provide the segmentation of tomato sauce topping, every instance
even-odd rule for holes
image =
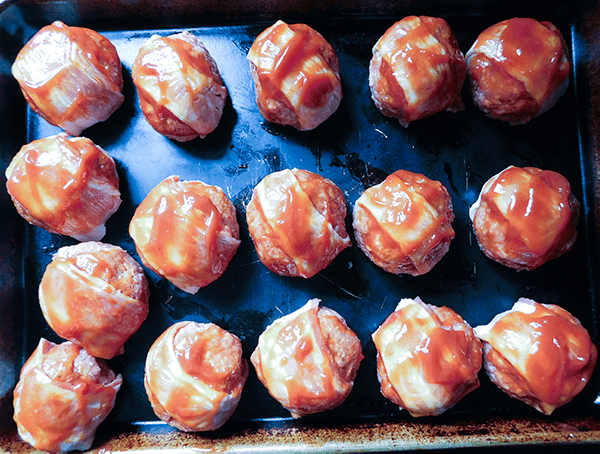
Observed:
[[[195,188],[189,185],[183,185],[171,178],[164,182],[167,186],[153,197],[147,197],[138,208],[142,212],[150,212],[153,218],[151,231],[148,242],[143,246],[143,254],[150,263],[158,264],[162,273],[166,275],[176,274],[180,272],[193,274],[193,270],[197,268],[196,263],[198,235],[202,235],[209,252],[214,246],[219,232],[223,224],[222,216],[209,197],[202,193],[202,188]]]
[[[98,162],[102,151],[89,141],[78,141],[74,143],[63,134],[58,134],[54,143],[47,139],[36,142],[26,150],[12,172],[7,181],[7,187],[12,196],[22,204],[37,219],[46,224],[55,228],[64,224],[66,217],[78,212],[85,213],[87,207],[83,204],[79,195],[89,182],[91,171],[99,168]],[[118,187],[118,182],[112,172],[106,176],[112,179],[114,184]]]
[[[489,57],[497,60],[508,73],[525,84],[534,98],[540,103],[546,93],[562,83],[570,70],[570,65],[565,55],[560,34],[551,25],[528,18],[514,18],[489,28],[478,37],[478,43],[482,46],[489,42],[494,42],[495,54]]]
[[[259,65],[257,65],[259,79],[261,83],[263,92],[268,98],[277,99],[290,107],[300,105],[316,108],[326,103],[328,93],[332,90],[335,77],[328,65],[323,49],[330,46],[320,34],[305,24],[289,24],[281,23],[259,37],[253,44],[250,53],[258,54]],[[293,103],[283,94],[282,89],[284,82],[291,75],[295,75],[294,86],[294,92],[299,94],[297,99]],[[306,65],[307,60],[312,59],[316,60],[310,65]]]

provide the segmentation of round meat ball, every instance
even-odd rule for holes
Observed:
[[[474,102],[488,117],[508,122],[512,125],[524,124],[553,107],[566,90],[568,86],[571,65],[567,46],[559,29],[549,22],[542,22],[529,18],[513,18],[494,25],[482,32],[465,56],[468,67],[467,71]]]
[[[408,274],[416,276],[429,272],[446,254],[455,235],[452,225],[454,218],[451,199],[447,190],[440,182],[432,180],[423,175],[404,170],[398,170],[389,176],[381,183],[366,190],[355,203],[353,214],[353,227],[357,244],[370,260],[386,271],[395,274]]]
[[[382,394],[387,398],[409,412],[413,417],[436,416],[443,413],[480,385],[478,374],[482,365],[482,347],[472,328],[452,309],[445,307],[438,307],[425,303],[418,297],[414,299],[402,299],[396,308],[372,336],[377,350],[377,372]]]
[[[260,380],[274,398],[296,418],[329,410],[340,406],[351,392],[360,363],[363,358],[362,347],[359,339],[339,314],[331,309],[319,306],[320,299],[311,299],[303,307],[292,313],[275,320],[259,337],[258,344],[251,356],[251,361]]]
[[[96,123],[105,121],[120,107],[124,100],[121,62],[116,49],[109,40],[91,29],[79,27],[69,27],[59,20],[39,30],[26,44],[18,54],[12,68],[12,72],[31,108],[48,122],[75,136]]]
[[[119,189],[119,179],[114,160],[100,147],[87,138],[79,137],[69,137],[65,132],[54,136],[33,141],[22,147],[12,160],[5,173],[7,180],[6,187],[19,214],[31,224],[55,233],[69,236],[81,241],[98,241],[103,238],[106,232],[105,222],[117,211],[121,203],[121,195]]]
[[[576,227],[579,219],[580,205],[571,190],[568,180],[557,172],[530,167],[521,168],[510,165],[508,168],[489,179],[483,187],[478,199],[470,208],[470,216],[479,246],[486,256],[508,267],[518,270],[532,270],[564,254],[572,248],[577,238]]]
[[[174,140],[182,142],[189,141],[198,137],[203,138],[215,130],[220,121],[227,97],[227,90],[222,80],[216,63],[204,45],[197,37],[186,31],[164,37],[153,35],[141,48],[132,66],[132,76],[137,89],[142,111],[150,125],[158,132]]]
[[[240,239],[235,207],[221,188],[198,181],[180,181],[179,176],[172,176],[167,178],[152,189],[136,210],[129,226],[129,232],[134,241],[138,253],[144,264],[161,277],[165,278],[183,291],[193,294],[222,276],[236,252],[240,243]]]
[[[345,220],[347,212],[346,202],[342,192],[333,182],[315,173],[298,169],[287,169],[269,174],[255,187],[246,211],[248,227],[260,260],[270,270],[282,276],[299,276],[305,278],[310,278],[326,268],[340,252],[352,244],[345,228]]]
[[[484,344],[484,367],[492,382],[508,395],[525,403],[547,415],[574,399],[588,383],[597,363],[597,347],[593,344],[587,331],[573,315],[559,306],[551,304],[542,304],[527,298],[520,298],[511,309],[495,316],[489,324],[476,327],[475,332]]]
[[[159,418],[174,427],[186,432],[205,431],[213,431],[222,427],[233,414],[240,400],[249,372],[248,362],[242,358],[242,348],[240,340],[234,335],[214,324],[186,321],[175,323],[158,337],[149,350],[145,364],[144,385],[153,410]]]
[[[92,355],[100,358],[109,359],[124,352],[124,344],[140,327],[148,315],[150,290],[142,268],[122,247],[96,242],[86,242],[71,246],[66,246],[59,249],[46,269],[42,277],[39,288],[39,301],[44,316],[49,325],[59,336],[79,345]]]
[[[77,450],[82,451],[88,450],[92,446],[97,428],[107,417],[114,407],[117,393],[122,385],[123,379],[121,375],[117,375],[103,362],[93,357],[82,348],[70,342],[66,342],[57,345],[42,338],[37,347],[22,368],[19,380],[14,391],[14,417],[20,437],[35,448],[42,451],[61,452]]]
[[[258,35],[248,53],[247,59],[250,63],[251,75],[255,85],[257,105],[262,116],[269,122],[291,126],[302,131],[314,129],[330,117],[338,108],[343,97],[338,58],[336,52],[321,34],[305,24],[287,24],[280,20]]]
[[[379,110],[386,116],[398,119],[405,128],[410,122],[424,118],[445,110],[456,112],[464,109],[461,93],[466,76],[466,65],[465,58],[459,47],[453,31],[444,19],[425,16],[409,16],[393,24],[375,44],[369,68],[369,84],[373,101]]]

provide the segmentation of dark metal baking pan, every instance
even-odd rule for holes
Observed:
[[[598,371],[580,396],[548,418],[503,394],[481,373],[482,386],[441,417],[414,419],[381,396],[375,370],[375,351],[370,336],[402,297],[420,297],[430,304],[451,306],[473,326],[484,323],[522,296],[563,306],[581,320],[598,345],[599,276],[598,247],[598,115],[600,40],[596,32],[600,19],[600,8],[595,1],[572,2],[416,1],[395,2],[373,1],[274,2],[121,1],[0,1],[0,161],[4,170],[23,143],[59,132],[29,110],[9,70],[18,51],[38,29],[54,20],[95,29],[115,43],[123,62],[126,102],[110,119],[83,132],[116,159],[124,203],[108,223],[105,242],[121,245],[137,258],[127,227],[134,210],[152,187],[171,174],[221,186],[236,204],[243,243],[223,277],[191,297],[148,271],[152,294],[150,316],[126,346],[126,353],[109,362],[125,379],[114,410],[99,429],[93,449],[111,451],[146,449],[259,451],[346,452],[528,445],[590,445],[600,443],[600,387]],[[224,428],[212,434],[183,434],[157,420],[143,390],[143,363],[150,344],[166,327],[179,320],[213,321],[239,336],[248,358],[262,330],[273,320],[296,309],[315,296],[344,316],[362,341],[365,355],[352,394],[340,408],[295,421],[271,398],[252,371],[238,409]],[[372,265],[355,246],[345,250],[325,271],[308,280],[275,276],[258,261],[245,222],[245,208],[255,184],[271,171],[297,167],[323,174],[342,188],[350,210],[362,191],[399,168],[420,172],[447,185],[454,203],[456,236],[447,255],[429,274],[419,277],[389,275]],[[464,90],[466,109],[458,113],[441,113],[404,127],[380,114],[370,99],[367,77],[372,45],[391,24],[410,13],[445,17],[454,30],[464,53],[484,28],[505,18],[529,16],[554,22],[564,33],[574,61],[570,87],[554,108],[525,125],[514,127],[486,118],[472,103]],[[474,241],[467,212],[486,179],[511,164],[552,169],[566,175],[583,207],[576,247],[567,254],[533,272],[515,272],[485,258]],[[256,35],[277,19],[308,23],[323,34],[338,52],[345,97],[337,113],[315,130],[306,133],[264,122],[256,107],[246,54]],[[140,110],[131,77],[131,65],[141,44],[154,33],[165,34],[186,29],[200,37],[216,60],[230,96],[218,129],[206,138],[180,144],[160,136],[147,124]],[[54,251],[75,241],[29,226],[17,214],[5,190],[0,190],[3,221],[0,225],[0,422],[0,448],[10,452],[32,450],[18,439],[12,417],[12,392],[22,365],[41,337],[60,341],[43,319],[37,300],[37,286]]]

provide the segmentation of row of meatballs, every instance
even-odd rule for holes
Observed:
[[[418,298],[402,299],[394,311],[371,336],[377,350],[377,376],[384,396],[415,417],[440,415],[480,386],[479,372],[483,364],[490,379],[504,392],[547,415],[575,398],[588,383],[597,362],[597,349],[578,320],[559,306],[521,298],[511,309],[496,316],[489,324],[473,328],[450,308],[427,304]],[[209,431],[218,429],[232,416],[240,400],[249,372],[248,362],[242,355],[241,343],[236,336],[214,324],[185,321],[173,324],[156,339],[145,358],[144,386],[153,410],[160,419],[182,431]],[[332,409],[342,405],[352,390],[363,355],[361,342],[339,314],[313,298],[303,307],[274,321],[260,336],[250,359],[260,380],[274,398],[296,418]],[[78,345],[69,341],[57,345],[42,338],[37,348],[24,366],[14,394],[14,417],[21,437],[36,448],[51,451],[81,450],[91,448],[98,425],[111,413],[123,378]]]
[[[165,179],[151,190],[135,211],[128,229],[144,265],[182,290],[192,294],[218,279],[225,271],[240,245],[240,230],[234,205],[221,188],[197,180],[183,181],[174,175]],[[53,233],[70,236],[80,241],[100,241],[106,233],[106,222],[122,203],[115,161],[101,148],[88,139],[61,134],[34,141],[22,147],[6,169],[7,189],[19,213],[28,221]],[[245,212],[249,232],[260,260],[270,270],[280,275],[310,278],[326,268],[342,250],[352,244],[346,229],[347,206],[343,192],[334,182],[316,173],[294,168],[270,173],[255,186]],[[510,166],[486,181],[469,213],[480,249],[491,259],[517,270],[532,270],[570,250],[576,242],[580,207],[567,179],[558,172],[531,167]],[[354,236],[359,247],[373,263],[390,273],[418,276],[429,272],[446,254],[455,235],[452,225],[455,216],[450,195],[444,185],[424,175],[399,169],[383,181],[365,190],[355,203],[352,215]]]
[[[425,16],[410,16],[394,23],[375,44],[369,70],[369,84],[374,103],[384,115],[398,119],[402,126],[444,110],[457,111],[464,109],[461,92],[468,75],[475,104],[488,116],[514,124],[523,124],[552,107],[568,87],[571,66],[566,44],[559,30],[551,23],[528,18],[515,18],[498,23],[482,32],[465,56],[459,48],[453,31],[444,19]],[[31,107],[47,121],[76,136],[95,123],[106,120],[123,103],[121,63],[115,47],[97,32],[56,21],[40,30],[20,51],[11,70]],[[334,49],[321,34],[305,24],[288,24],[279,20],[257,36],[247,55],[255,87],[258,109],[266,120],[304,130],[315,129],[337,110],[343,97],[338,57]],[[147,120],[156,131],[176,141],[186,141],[205,136],[215,130],[220,120],[228,93],[215,62],[201,41],[188,31],[164,37],[154,35],[141,48],[132,66],[132,76],[138,92],[140,105]]]

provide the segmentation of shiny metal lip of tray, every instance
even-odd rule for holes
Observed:
[[[600,385],[598,369],[580,396],[547,417],[501,392],[481,370],[481,386],[439,417],[414,418],[381,395],[376,369],[376,351],[371,336],[402,299],[419,297],[429,304],[451,307],[472,326],[483,325],[522,297],[562,306],[578,318],[599,346],[598,314],[599,150],[600,39],[597,35],[600,7],[595,1],[546,2],[442,1],[323,1],[315,5],[300,1],[163,2],[152,0],[133,2],[0,0],[0,159],[4,170],[23,144],[61,132],[30,110],[9,70],[18,52],[38,29],[56,20],[97,30],[114,44],[122,61],[125,102],[109,119],[83,132],[115,159],[123,203],[109,220],[103,242],[119,245],[139,260],[127,227],[136,208],[152,188],[171,174],[220,186],[235,205],[240,228],[241,244],[223,277],[190,296],[146,268],[151,291],[149,316],[125,346],[125,353],[107,362],[124,380],[111,415],[98,427],[93,452],[154,451],[191,452],[197,450],[244,452],[374,452],[473,447],[497,447],[577,445],[581,450],[600,444]],[[264,329],[276,319],[297,310],[313,297],[342,315],[361,341],[364,355],[351,393],[341,407],[295,420],[263,387],[252,367],[239,406],[229,421],[215,433],[183,433],[161,422],[153,412],[142,384],[144,363],[150,345],[170,325],[185,320],[216,323],[239,337],[247,360]],[[464,111],[442,112],[404,127],[379,113],[370,96],[367,73],[373,45],[393,23],[410,14],[443,17],[455,32],[461,51],[466,52],[482,30],[512,16],[552,21],[563,33],[573,62],[568,89],[553,108],[525,125],[515,126],[487,118],[474,104],[466,85],[463,91]],[[326,177],[341,188],[348,206],[347,228],[352,231],[351,211],[360,194],[398,169],[421,173],[447,187],[456,217],[453,224],[456,235],[443,259],[424,276],[390,275],[369,262],[354,241],[326,269],[309,279],[282,277],[271,272],[257,259],[244,213],[255,186],[269,173],[290,168],[304,169]],[[486,180],[509,165],[556,170],[566,176],[582,206],[576,245],[571,251],[536,270],[516,272],[485,257],[477,245],[468,212]],[[344,97],[337,112],[313,131],[302,131],[266,122],[257,109],[247,54],[257,34],[280,18],[289,23],[306,23],[322,34],[338,53]],[[40,311],[37,290],[45,269],[58,249],[77,241],[28,225],[18,214],[4,186],[0,193],[3,221],[0,225],[0,307],[3,321],[0,331],[0,452],[30,452],[34,449],[19,439],[13,419],[13,393],[21,368],[42,337],[59,343]],[[180,143],[163,137],[151,128],[141,111],[130,70],[139,49],[152,34],[165,35],[185,30],[199,37],[216,60],[229,96],[218,128],[206,138]]]

